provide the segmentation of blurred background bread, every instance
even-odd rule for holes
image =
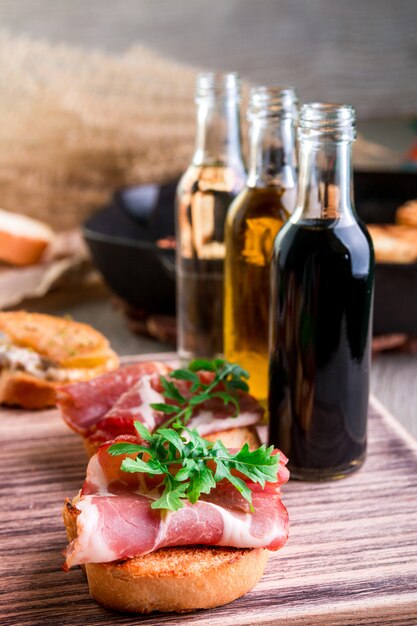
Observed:
[[[52,243],[54,238],[53,231],[45,224],[37,220],[19,214],[6,211],[0,209],[0,261],[19,266],[31,265],[37,263],[48,246]]]
[[[395,220],[397,224],[407,225],[413,227],[417,228],[417,199],[414,199],[407,202],[401,206],[396,210],[395,216]]]
[[[367,226],[373,241],[376,261],[383,263],[412,263],[417,262],[417,228],[413,228],[405,225],[391,224],[373,224]]]

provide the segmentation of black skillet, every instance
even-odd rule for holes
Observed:
[[[95,263],[110,287],[115,293],[130,304],[143,309],[150,313],[175,314],[175,249],[161,248],[157,243],[174,235],[174,203],[176,182],[162,186],[150,185],[123,189],[116,193],[111,203],[87,220],[83,227],[83,233]]]
[[[149,185],[121,190],[114,197],[112,203],[90,218],[84,225],[84,236],[91,251],[94,261],[112,290],[126,301],[151,313],[173,314],[175,310],[175,250],[161,248],[156,242],[174,236],[174,203],[176,182],[161,186]],[[401,333],[417,335],[417,264],[377,264],[375,276],[374,334]],[[393,223],[395,210],[402,203],[417,196],[417,174],[405,172],[355,172],[355,196],[358,213],[366,223]]]

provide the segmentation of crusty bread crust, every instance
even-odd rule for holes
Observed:
[[[66,384],[64,381],[51,381],[36,377],[23,371],[4,369],[0,371],[0,404],[21,407],[27,409],[40,409],[55,406],[56,402],[56,390]],[[83,381],[89,380],[103,373],[101,368],[86,368],[80,372],[78,380]],[[109,361],[110,369],[116,369],[118,364],[118,359],[113,362]]]
[[[407,202],[396,210],[395,217],[395,222],[398,224],[407,225],[413,227],[417,227],[417,199],[414,199]]]
[[[0,259],[7,263],[18,266],[25,266],[37,263],[40,259],[45,249],[49,243],[49,241],[21,236],[0,230]]]
[[[60,317],[37,313],[31,313],[24,311],[0,312],[0,328],[11,340],[15,345],[32,349],[64,368],[83,368],[96,370],[95,375],[118,367],[119,359],[110,347],[107,338],[89,325]]]
[[[417,229],[406,225],[396,224],[372,224],[367,226],[373,242],[376,261],[382,263],[412,263],[417,262]]]
[[[222,441],[227,448],[234,448],[241,449],[245,443],[249,444],[250,449],[257,449],[261,444],[260,440],[255,427],[253,426],[248,426],[246,427],[240,427],[206,435],[204,438],[210,441],[215,441],[219,439]]]
[[[0,260],[14,265],[21,266],[37,263],[45,249],[53,240],[54,236],[53,232],[47,225],[40,221],[26,216],[0,209]]]
[[[185,612],[216,607],[233,601],[251,590],[259,581],[263,574],[269,553],[266,549],[244,549],[208,546],[190,546],[192,547],[165,548],[144,556],[110,563],[86,564],[85,568],[91,596],[105,607],[125,612],[148,613],[155,611]],[[64,508],[63,515],[69,542],[76,537],[76,527],[77,509],[68,501]]]
[[[89,439],[85,437],[83,437],[83,444],[86,452],[89,459],[96,453],[99,446],[97,444],[93,442]]]
[[[0,312],[0,330],[6,334],[10,342],[16,346],[31,349],[56,364],[56,369],[60,371],[60,380],[46,380],[28,373],[20,369],[10,369],[6,367],[0,371],[0,403],[30,409],[38,409],[56,405],[56,388],[70,382],[87,381],[106,372],[116,369],[119,365],[119,357],[110,347],[106,338],[90,326],[66,319],[42,314],[19,311],[17,312]]]
[[[2,370],[0,373],[0,404],[14,406],[18,406],[27,409],[40,409],[49,407],[55,405],[56,398],[55,391],[55,384],[19,371]]]

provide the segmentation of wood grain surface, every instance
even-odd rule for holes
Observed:
[[[75,569],[66,574],[60,570],[63,559],[61,553],[66,543],[61,511],[64,497],[73,496],[82,484],[85,474],[86,459],[81,440],[66,427],[55,410],[28,413],[18,410],[0,410],[0,490],[0,625],[53,625],[126,624],[142,623],[151,626],[166,624],[197,624],[201,626],[218,626],[259,624],[328,625],[390,624],[415,626],[417,622],[417,444],[376,400],[372,400],[369,415],[369,454],[364,467],[356,474],[340,482],[311,484],[292,482],[285,488],[284,501],[290,513],[291,529],[289,542],[282,551],[271,555],[264,577],[253,592],[227,606],[182,616],[169,615],[131,616],[113,613],[98,606],[88,595],[87,583],[81,570]]]

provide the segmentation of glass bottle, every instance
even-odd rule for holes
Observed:
[[[330,104],[310,104],[302,107],[299,125],[300,156],[299,185],[295,211],[277,236],[274,246],[271,276],[272,293],[271,299],[269,407],[270,414],[269,441],[280,447],[290,460],[290,469],[293,478],[315,480],[340,478],[359,468],[365,459],[372,319],[374,257],[371,240],[365,227],[358,219],[354,209],[351,163],[351,145],[355,135],[355,113],[353,107]]]
[[[224,239],[224,226],[227,211],[231,202],[243,187],[246,177],[241,148],[240,105],[240,80],[236,73],[221,74],[203,73],[198,76],[196,89],[197,121],[196,149],[191,164],[179,182],[177,193],[176,223],[177,235],[177,320],[179,357],[184,363],[196,357],[212,358],[223,354],[223,283],[225,248]]]
[[[297,113],[297,98],[293,88],[265,87],[256,87],[251,90],[248,112],[248,119],[250,123],[250,158],[247,184],[231,205],[226,220],[225,238],[226,242],[224,336],[225,357],[232,362],[236,362],[249,371],[251,393],[266,403],[268,383],[268,346],[270,267],[273,244],[276,234],[294,208],[296,189],[295,125]]]

